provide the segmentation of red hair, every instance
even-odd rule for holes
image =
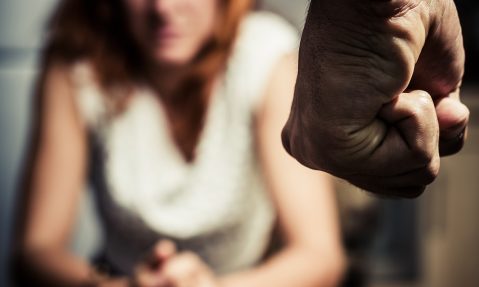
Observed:
[[[59,61],[68,64],[72,64],[76,61],[86,59],[92,64],[98,78],[100,86],[106,91],[119,86],[124,87],[126,91],[139,81],[147,78],[145,67],[142,62],[143,58],[130,33],[124,33],[128,28],[125,7],[119,0],[63,0],[56,9],[49,23],[47,31],[47,40],[44,52],[44,67],[48,68],[51,63]],[[242,18],[250,8],[253,0],[217,0],[220,6],[219,21],[213,36],[204,46],[194,61],[189,74],[180,86],[180,90],[169,100],[164,102],[170,121],[174,139],[187,160],[193,160],[195,148],[203,125],[212,83],[215,77],[225,66],[235,40],[239,24]],[[105,95],[121,106],[119,98],[115,98],[115,94],[106,92]]]

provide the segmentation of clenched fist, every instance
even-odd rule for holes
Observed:
[[[461,28],[453,0],[312,0],[300,47],[299,70],[291,113],[282,135],[285,149],[301,163],[311,168],[325,171],[342,178],[361,188],[380,194],[402,197],[415,197],[421,194],[427,185],[433,181],[438,174],[441,156],[458,152],[463,146],[469,114],[468,110],[459,100],[459,91],[463,74],[464,54]]]

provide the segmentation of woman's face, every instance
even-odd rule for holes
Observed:
[[[206,42],[213,34],[216,22],[218,10],[218,0],[125,0],[132,32],[134,38],[147,55],[147,57],[162,66],[173,67],[180,67],[189,64],[197,54]]]

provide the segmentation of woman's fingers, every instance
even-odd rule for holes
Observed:
[[[155,244],[151,252],[147,256],[144,261],[148,266],[149,268],[154,269],[159,269],[164,262],[176,254],[176,247],[174,243],[168,240],[161,240]]]
[[[174,257],[176,253],[176,248],[175,244],[171,241],[167,240],[162,240],[155,244],[152,251],[143,262],[142,262],[136,267],[132,281],[133,281],[132,285],[140,287],[167,287],[172,286],[170,282],[166,276],[162,272],[162,270],[165,265],[167,261]]]
[[[208,267],[196,254],[189,252],[177,253],[176,247],[174,243],[168,240],[162,240],[155,245],[151,256],[146,263],[142,263],[136,268],[132,286],[145,287],[216,287],[216,281],[213,273]]]
[[[217,285],[214,274],[209,268],[196,254],[189,252],[185,252],[180,254],[179,254],[169,260],[162,270],[162,274],[171,284],[171,286],[178,287],[188,287],[192,286],[199,287],[217,287]]]
[[[177,250],[176,251],[176,246],[172,241],[168,240],[162,240],[156,244],[154,248],[154,253],[157,258],[161,260],[167,260],[176,254]]]
[[[170,261],[168,263],[163,270],[163,274],[173,283],[175,287],[193,286],[194,283],[198,274],[201,270],[201,262],[196,255],[188,252],[180,254],[175,257]]]
[[[169,287],[170,285],[168,279],[159,272],[153,269],[146,264],[140,264],[135,270],[132,280],[132,286],[137,287]]]

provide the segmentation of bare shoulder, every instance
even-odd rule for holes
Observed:
[[[283,106],[291,104],[294,94],[294,88],[298,71],[298,56],[297,52],[291,52],[283,56],[278,60],[273,69],[263,98],[262,109],[266,106],[277,105],[279,104]]]
[[[64,102],[62,103],[72,102],[73,98],[73,85],[72,81],[71,76],[72,65],[66,63],[60,62],[53,62],[53,63],[46,65],[43,69],[40,74],[39,84],[37,88],[37,93],[41,100],[42,106],[47,106],[55,102]]]
[[[41,76],[45,87],[50,87],[59,85],[62,86],[67,85],[71,85],[71,79],[70,75],[73,68],[74,64],[72,64],[60,61],[54,61],[44,66],[41,72]]]
[[[75,89],[72,77],[72,73],[73,65],[61,62],[55,62],[48,65],[41,71],[36,93],[37,98],[34,107],[37,111],[41,121],[40,132],[47,138],[57,138],[51,133],[69,134],[71,137],[74,132],[76,138],[83,137],[85,125],[80,112],[75,94]]]
[[[298,55],[297,51],[295,51],[284,55],[284,56],[279,59],[274,70],[273,77],[273,79],[278,78],[285,80],[290,79],[295,79],[297,75],[298,71]]]

